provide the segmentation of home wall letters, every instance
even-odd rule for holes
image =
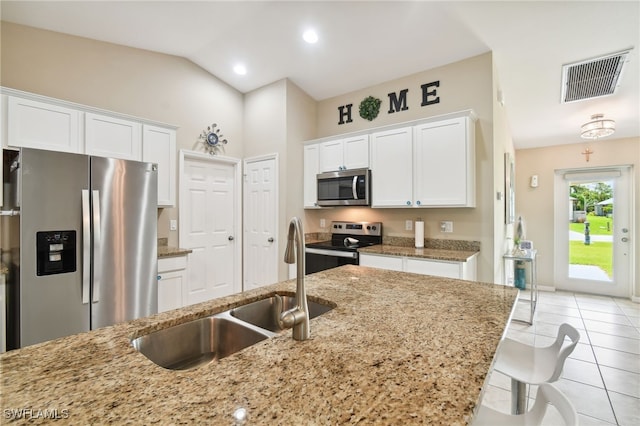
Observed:
[[[387,112],[389,114],[401,111],[405,111],[409,109],[407,102],[407,94],[410,89],[406,88],[399,91],[398,93],[394,92],[388,93],[389,105]],[[422,97],[420,106],[422,107],[439,103],[441,98],[437,95],[437,90],[440,86],[440,80],[420,85]],[[339,118],[338,125],[341,125],[353,122],[352,115],[352,111],[353,103],[339,106],[338,111]]]

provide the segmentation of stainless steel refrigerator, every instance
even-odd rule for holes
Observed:
[[[10,177],[19,215],[20,238],[19,259],[11,259],[12,269],[8,298],[10,316],[8,320],[7,349],[21,347],[150,315],[157,312],[157,173],[155,164],[23,148],[20,152]]]

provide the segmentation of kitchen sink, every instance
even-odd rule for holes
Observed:
[[[231,310],[230,312],[233,317],[270,331],[277,332],[283,330],[278,324],[278,318],[280,314],[277,309],[276,300],[276,296],[272,296]],[[333,309],[332,306],[307,300],[309,311],[309,319],[312,319]],[[295,306],[295,297],[291,296],[280,296],[283,304],[282,310],[285,311]]]
[[[263,332],[227,317],[228,313],[222,313],[164,329],[137,338],[132,341],[134,348],[144,355],[150,360],[161,367],[174,370],[187,370],[228,356],[272,336],[272,333]]]
[[[275,336],[280,330],[277,319],[280,313],[276,309],[276,295],[267,298],[238,307],[231,310],[150,333],[132,340],[132,346],[154,363],[167,369],[176,370],[188,370],[228,356],[268,338]],[[331,310],[332,306],[310,301],[308,305],[311,319]],[[295,297],[282,295],[283,311],[295,307]]]

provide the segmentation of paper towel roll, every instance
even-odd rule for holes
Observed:
[[[424,222],[419,220],[415,222],[414,230],[415,228],[415,247],[418,248],[423,248],[424,246]]]

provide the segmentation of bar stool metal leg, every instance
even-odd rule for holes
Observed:
[[[511,378],[511,414],[515,415],[522,414],[526,413],[526,384],[515,379]]]

